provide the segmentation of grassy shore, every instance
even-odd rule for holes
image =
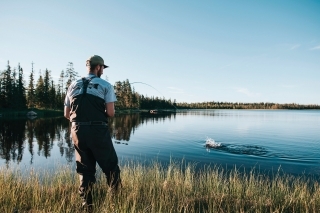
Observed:
[[[236,169],[230,172],[226,172],[221,168],[217,167],[209,168],[204,168],[202,172],[195,172],[192,165],[172,164],[165,166],[155,163],[150,166],[144,166],[139,163],[129,162],[121,167],[123,188],[118,194],[113,195],[105,183],[105,177],[99,172],[97,176],[97,183],[94,187],[94,206],[95,212],[130,212],[134,213],[139,212],[239,212],[320,212],[320,189],[319,180],[311,180],[304,177],[295,177],[277,174],[270,178],[252,171],[248,173],[241,173]],[[36,212],[78,212],[79,200],[77,192],[78,178],[74,171],[68,167],[59,167],[54,174],[31,170],[27,173],[12,169],[0,168],[0,212]]]

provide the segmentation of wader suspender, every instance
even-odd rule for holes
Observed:
[[[93,76],[92,78],[87,79],[84,77],[82,78],[83,84],[83,95],[85,96],[87,92],[87,88],[89,83],[92,79],[96,77],[97,76]]]
[[[92,78],[88,77],[90,78],[88,79],[84,77],[82,78],[83,84],[82,89],[83,87],[83,95],[80,96],[80,101],[79,99],[80,103],[81,103],[83,99],[84,96],[86,96],[87,90],[88,85],[91,80],[97,76],[93,76]]]

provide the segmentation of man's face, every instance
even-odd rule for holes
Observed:
[[[99,65],[99,69],[97,73],[97,75],[100,79],[100,77],[103,73],[104,67],[105,66]]]

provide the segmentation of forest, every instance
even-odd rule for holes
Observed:
[[[63,104],[67,89],[71,83],[79,77],[79,75],[75,70],[72,62],[68,62],[66,69],[61,71],[58,82],[54,82],[50,70],[46,69],[39,72],[39,76],[37,80],[35,78],[35,72],[33,68],[33,62],[31,71],[27,82],[24,77],[23,70],[19,63],[17,67],[11,68],[9,60],[6,69],[0,72],[0,110],[21,110],[37,108],[38,109],[63,109]],[[118,81],[114,83],[114,88],[117,98],[117,102],[115,102],[115,107],[117,110],[132,109],[213,109],[320,109],[320,105],[304,105],[293,103],[284,104],[263,102],[259,103],[246,103],[218,102],[214,101],[195,103],[178,102],[162,97],[150,97],[139,94],[130,83],[128,79],[124,81]]]
[[[0,72],[0,110],[20,110],[36,108],[39,109],[63,109],[63,105],[67,89],[73,81],[80,77],[73,67],[73,62],[68,62],[66,70],[61,71],[59,79],[57,83],[52,80],[51,71],[47,69],[39,72],[39,76],[37,80],[35,78],[35,73],[33,65],[27,82],[24,78],[23,69],[19,63],[17,67],[12,68],[8,60],[7,68]],[[117,98],[117,102],[115,102],[115,108],[120,110],[125,109],[153,109],[157,108],[162,109],[167,109],[174,108],[174,104],[169,100],[165,100],[164,98],[154,97],[145,97],[144,95],[140,95],[131,85],[128,79],[126,81],[115,81],[114,88]]]

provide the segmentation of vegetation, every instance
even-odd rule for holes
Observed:
[[[125,81],[117,81],[114,86],[115,92],[117,96],[117,102],[115,102],[115,105],[116,109],[174,109],[176,104],[171,101],[171,99],[167,100],[165,98],[153,97],[145,97],[144,95],[140,95],[139,93],[135,91],[134,87],[132,88],[130,83],[128,79]]]
[[[39,77],[35,84],[35,81],[33,63],[31,72],[29,76],[29,82],[27,87],[23,75],[23,70],[20,65],[12,70],[8,60],[7,68],[4,71],[0,72],[0,110],[21,110],[37,108],[40,109],[63,109],[63,104],[67,90],[70,84],[79,77],[77,72],[74,70],[72,61],[68,63],[66,71],[62,70],[59,78],[58,85],[54,82],[51,75],[51,71],[47,69],[43,72],[39,71]],[[115,83],[114,87],[118,101],[116,103],[116,109],[126,110],[127,109],[136,109],[141,108],[145,109],[164,108],[174,108],[174,104],[169,100],[165,100],[164,98],[152,97],[146,97],[135,92],[128,80],[122,82],[120,81]]]
[[[66,71],[62,70],[57,84],[52,80],[51,71],[47,69],[43,72],[40,71],[38,80],[35,85],[33,63],[29,79],[28,87],[23,77],[23,70],[19,63],[17,68],[11,69],[9,62],[5,71],[0,72],[0,110],[8,109],[19,110],[23,110],[28,108],[51,109],[58,109],[62,110],[66,92],[71,82],[77,79],[78,73],[74,70],[72,62],[69,62],[67,66]],[[220,102],[184,103],[178,103],[174,100],[156,97],[147,97],[136,92],[128,80],[115,82],[114,89],[118,100],[115,104],[116,110],[137,109],[220,109],[320,109],[320,105],[303,105],[292,103],[288,104],[266,103],[242,103]]]
[[[105,177],[99,172],[98,181],[94,188],[94,206],[95,212],[184,212],[316,212],[320,211],[320,186],[318,181],[308,179],[304,177],[296,177],[280,174],[279,172],[270,178],[255,172],[243,173],[236,169],[228,173],[218,167],[208,167],[199,172],[195,172],[192,165],[188,165],[172,163],[166,166],[155,163],[149,166],[145,166],[140,163],[128,162],[121,168],[123,188],[117,193],[113,194],[105,183]],[[0,169],[0,212],[78,212],[80,203],[77,191],[78,183],[78,178],[71,168],[62,167],[53,172],[36,172],[32,169],[26,176],[20,171],[4,168]]]
[[[0,107],[1,111],[6,110],[25,110],[29,108],[50,109],[63,109],[63,102],[65,95],[65,91],[61,85],[55,85],[53,79],[52,81],[51,72],[46,68],[43,74],[40,70],[38,81],[35,85],[33,65],[29,78],[29,83],[27,87],[25,81],[23,78],[23,70],[18,64],[18,68],[12,69],[8,61],[7,69],[1,72],[0,73]],[[67,78],[73,80],[77,74],[74,70],[70,62],[66,75],[62,78]],[[16,78],[18,69],[18,78]]]
[[[271,103],[267,102],[253,103],[242,103],[222,102],[217,102],[211,101],[213,102],[190,103],[177,103],[177,107],[179,108],[190,109],[320,109],[320,105],[303,105],[294,103],[286,104]]]
[[[0,105],[4,108],[21,109],[25,108],[26,104],[26,97],[24,84],[23,77],[23,69],[22,69],[19,64],[17,70],[15,67],[12,71],[8,62],[7,68],[2,74],[1,72],[0,83]]]

